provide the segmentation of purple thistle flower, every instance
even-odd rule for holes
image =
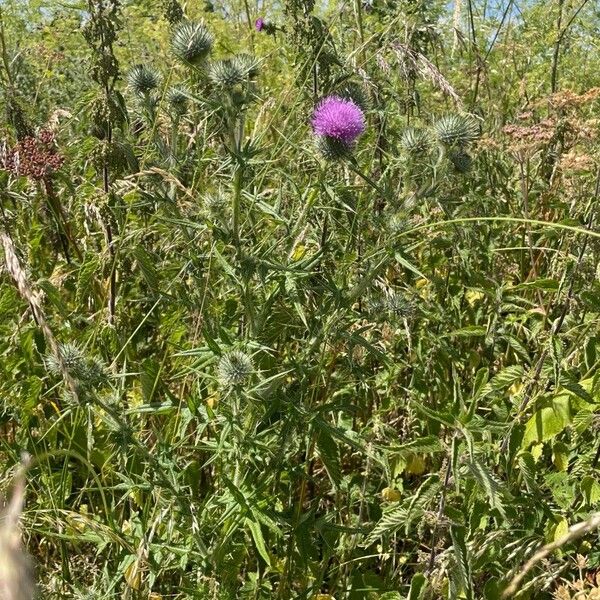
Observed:
[[[356,140],[365,130],[365,119],[364,114],[360,107],[351,100],[347,99],[343,99],[338,96],[329,96],[322,100],[315,109],[312,120],[312,125],[316,135],[335,139],[347,146],[351,146]]]
[[[266,24],[263,18],[261,17],[255,21],[255,27],[256,31],[260,32],[261,31],[265,28]]]

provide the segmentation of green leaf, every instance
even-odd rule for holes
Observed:
[[[586,476],[581,479],[580,487],[581,491],[587,506],[593,506],[600,502],[600,485],[593,476]]]
[[[537,491],[538,487],[536,481],[536,473],[537,471],[535,458],[531,452],[526,451],[521,453],[518,460],[520,469],[526,486],[529,492]]]
[[[553,438],[560,433],[571,423],[570,402],[569,397],[563,396],[559,396],[554,399],[551,406],[545,407],[538,410],[534,413],[527,423],[522,443],[522,448],[527,448],[534,442],[543,442]]]
[[[481,398],[496,391],[499,391],[507,388],[516,382],[522,380],[525,371],[521,365],[511,365],[498,372],[486,385],[481,388],[480,395]]]
[[[260,555],[269,567],[271,565],[271,558],[267,550],[261,528],[260,524],[246,517],[245,522],[248,527],[250,531],[255,545]]]
[[[565,517],[561,517],[554,531],[553,537],[553,541],[556,541],[564,537],[568,533],[569,529],[569,525],[567,520]]]
[[[392,506],[386,511],[370,533],[363,545],[368,546],[375,542],[379,537],[392,534],[405,524],[408,516],[406,508],[403,506]]]
[[[159,289],[159,279],[156,267],[155,262],[148,253],[142,246],[138,245],[133,250],[133,254],[142,274],[142,275],[148,286],[155,294]]]
[[[455,330],[445,335],[444,337],[474,337],[485,336],[487,332],[487,328],[483,326],[472,325],[466,327]]]
[[[550,278],[539,278],[539,279],[532,281],[521,283],[508,289],[512,291],[524,290],[531,289],[535,289],[547,291],[557,291],[559,287],[559,282],[554,279]]]
[[[486,467],[477,459],[473,459],[468,461],[467,465],[471,473],[479,485],[483,490],[487,496],[491,508],[497,510],[504,518],[505,512],[503,500],[507,493],[502,485]]]
[[[456,569],[451,570],[450,575],[455,584],[456,591],[464,593],[467,600],[473,600],[473,594],[471,576],[471,570],[465,538],[466,534],[466,529],[462,526],[451,526],[450,531],[453,547]]]
[[[337,444],[327,429],[321,428],[318,433],[316,444],[319,456],[322,461],[329,476],[335,487],[338,487],[341,482],[341,469],[339,453],[339,449]]]
[[[423,573],[416,573],[412,578],[409,593],[406,600],[420,600],[427,584],[427,579]]]

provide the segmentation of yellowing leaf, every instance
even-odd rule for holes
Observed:
[[[383,500],[387,502],[395,502],[401,500],[401,492],[396,489],[387,487],[382,490],[381,495]]]
[[[127,566],[124,572],[124,578],[129,587],[135,590],[140,590],[142,586],[142,574],[136,559]]]
[[[298,244],[295,248],[293,252],[291,257],[293,261],[297,261],[304,257],[306,253],[306,246],[302,244]]]
[[[421,455],[410,455],[408,458],[406,468],[406,472],[410,474],[419,475],[425,472],[426,468],[425,458]]]
[[[543,452],[544,444],[540,442],[541,443],[534,443],[531,448],[531,455],[532,455],[535,462],[537,463]]]
[[[482,300],[486,295],[482,292],[477,290],[469,289],[465,294],[465,298],[471,307],[475,305],[478,301]]]
[[[563,517],[561,517],[554,531],[553,541],[558,540],[566,535],[569,531],[569,527],[567,519]]]

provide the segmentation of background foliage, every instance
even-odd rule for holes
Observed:
[[[7,490],[24,451],[32,456],[22,525],[43,598],[178,598],[495,599],[534,551],[599,509],[600,352],[597,212],[600,178],[597,138],[600,79],[598,4],[584,0],[427,1],[423,0],[190,2],[5,0],[0,4],[2,28],[0,194],[5,269],[0,276],[0,369],[2,488]],[[600,598],[598,535],[592,532],[538,563],[521,584],[518,598]],[[314,141],[309,121],[317,99],[331,92],[352,97],[366,110],[367,131],[348,160],[326,162]],[[184,19],[204,23],[213,40],[210,55],[191,65],[176,55],[200,57],[203,40],[176,42]],[[260,15],[270,26],[261,32],[253,24]]]

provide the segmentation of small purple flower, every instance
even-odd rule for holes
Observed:
[[[365,130],[365,119],[363,111],[352,100],[340,98],[339,96],[329,96],[322,100],[315,109],[312,120],[312,125],[316,135],[335,139],[350,147]]]
[[[262,18],[258,18],[255,22],[255,27],[256,31],[260,32],[261,31],[265,28],[266,24],[263,18],[261,17]]]

